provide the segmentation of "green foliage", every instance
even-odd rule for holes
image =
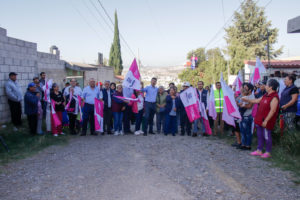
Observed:
[[[118,20],[117,16],[117,12],[115,12],[115,20],[114,33],[114,37],[112,45],[110,50],[109,61],[109,65],[114,67],[115,74],[120,75],[121,75],[123,69],[121,53],[121,48],[119,35]]]
[[[192,56],[192,52],[198,57],[198,65],[196,69],[194,70],[189,69],[185,69],[182,73],[179,74],[179,78],[183,81],[188,81],[193,85],[197,85],[197,82],[201,80],[204,81],[205,85],[209,85],[216,82],[217,81],[219,81],[221,72],[223,72],[225,80],[228,77],[224,74],[227,74],[226,65],[226,61],[222,53],[221,49],[217,48],[207,50],[206,52],[204,48],[199,48],[194,51],[193,51],[189,52],[187,56],[188,58]]]
[[[282,53],[282,47],[276,50],[272,47],[277,41],[278,32],[278,28],[271,28],[271,21],[267,21],[265,14],[264,8],[258,7],[253,0],[248,0],[241,5],[241,12],[235,12],[234,16],[233,25],[225,29],[226,33],[225,39],[228,45],[227,46],[226,53],[231,57],[230,72],[232,74],[237,74],[238,71],[244,67],[244,60],[249,59],[255,59],[256,56],[260,56],[263,59],[267,59],[267,51],[265,51],[265,47],[267,44],[267,36],[269,31],[270,58],[276,57]]]
[[[7,128],[0,128],[0,136],[2,136],[5,142],[9,148],[11,152],[7,152],[4,148],[0,142],[0,164],[4,164],[9,162],[27,157],[37,153],[42,150],[49,146],[54,145],[60,145],[67,144],[69,139],[73,136],[65,135],[54,138],[52,134],[48,134],[40,136],[37,135],[33,136],[29,133],[29,129],[26,121],[24,119],[23,123],[23,127],[17,131],[13,131],[13,124],[8,124]]]

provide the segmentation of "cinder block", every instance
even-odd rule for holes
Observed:
[[[18,72],[18,67],[16,66],[10,66],[10,72]]]
[[[26,59],[22,59],[21,62],[21,66],[25,67],[28,66],[28,60]]]
[[[35,66],[35,61],[33,60],[29,60],[28,65],[29,66],[31,66],[29,67]]]
[[[4,63],[4,58],[2,57],[0,57],[0,65],[3,65]]]
[[[25,41],[17,39],[17,45],[23,47],[25,46]]]
[[[8,43],[12,45],[17,45],[17,39],[9,37],[8,38]]]
[[[7,36],[3,35],[0,34],[0,41],[4,43],[7,43],[8,41],[8,40]]]
[[[22,73],[21,76],[22,80],[27,80],[28,78],[28,73]]]
[[[4,60],[4,64],[8,65],[12,65],[13,63],[13,59],[11,58],[6,57]]]
[[[3,28],[0,27],[0,35],[6,36],[7,34],[7,30]]]
[[[14,58],[13,61],[13,65],[19,66],[21,64],[21,60],[17,58]]]
[[[0,72],[8,73],[10,69],[8,65],[0,65]]]
[[[0,73],[0,82],[2,80],[6,80],[5,75],[5,73]],[[1,86],[0,88],[1,90]],[[0,93],[0,95],[1,95],[1,94]]]

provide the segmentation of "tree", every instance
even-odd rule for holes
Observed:
[[[205,53],[205,48],[198,48],[198,49],[190,51],[189,53],[188,51],[187,58],[188,60],[192,60],[191,59],[194,53],[195,56],[197,56],[198,60],[198,67],[201,63],[202,62],[206,60]]]
[[[271,28],[271,21],[267,21],[267,19],[265,15],[264,8],[258,7],[253,0],[246,0],[241,6],[241,11],[234,13],[233,25],[225,29],[226,33],[225,39],[227,43],[227,47],[226,52],[231,58],[230,63],[230,74],[237,74],[238,71],[244,67],[244,60],[249,59],[255,59],[256,56],[259,56],[263,59],[267,59],[267,51],[264,49],[267,44],[267,37],[269,33],[270,57],[272,58],[276,57],[282,53],[282,47],[276,50],[272,46],[277,42],[278,30],[277,28]]]
[[[114,33],[114,37],[112,45],[110,50],[109,61],[109,66],[113,66],[115,74],[120,75],[121,75],[123,68],[122,64],[121,49],[119,34],[118,22],[117,13],[115,10],[115,16]]]
[[[207,85],[211,84],[217,81],[219,81],[221,72],[225,73],[226,71],[226,61],[222,53],[221,49],[218,48],[210,49],[206,51],[202,48],[198,48],[195,52],[199,49],[198,53],[201,52],[201,58],[197,68],[195,70],[187,69],[186,69],[179,74],[179,78],[183,81],[189,81],[192,85],[196,86],[198,81],[202,80]],[[191,52],[188,52],[188,58],[191,54]],[[224,76],[225,79],[227,79],[227,76]],[[199,61],[199,56],[198,59]]]

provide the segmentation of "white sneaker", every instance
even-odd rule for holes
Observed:
[[[119,135],[124,135],[123,131],[121,131],[120,130]]]
[[[13,131],[18,131],[18,128],[17,127],[13,127]]]
[[[118,136],[120,133],[117,131],[115,131],[114,134],[116,136]]]
[[[134,133],[135,135],[139,135],[141,133],[139,131],[135,131]]]
[[[141,134],[143,134],[145,133],[141,130],[139,130],[140,135]]]
[[[57,134],[52,135],[55,137],[56,137],[59,135]]]
[[[60,135],[65,135],[65,133],[61,132]]]

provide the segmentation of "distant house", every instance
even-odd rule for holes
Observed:
[[[262,75],[271,78],[269,77],[283,78],[287,76],[289,74],[295,74],[297,77],[296,85],[300,88],[300,57],[296,57],[292,58],[287,58],[280,60],[270,60],[270,67],[267,60],[262,60],[263,65],[264,65],[268,72]],[[250,77],[254,70],[256,62],[255,60],[245,60],[244,63],[245,64],[244,71],[244,75],[245,81],[249,81]]]

